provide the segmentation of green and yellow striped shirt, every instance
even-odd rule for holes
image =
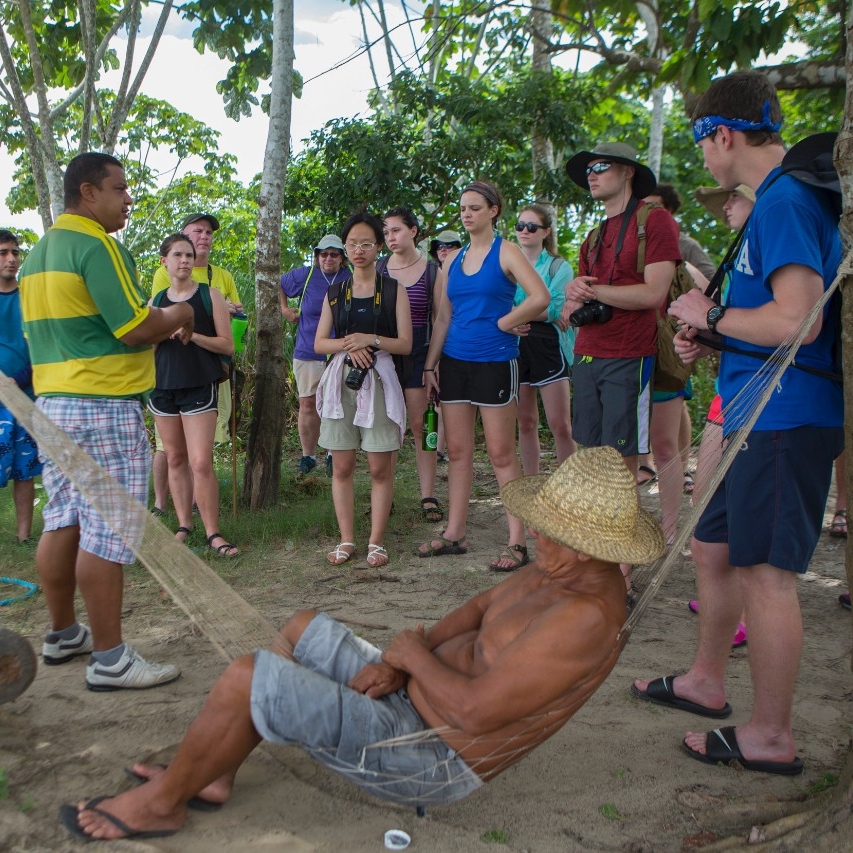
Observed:
[[[153,388],[155,376],[153,350],[150,345],[130,347],[119,339],[145,320],[150,310],[136,274],[135,264],[129,252],[94,220],[73,214],[62,214],[29,254],[20,271],[20,288],[24,327],[33,366],[34,389],[37,395],[121,398],[144,397]]]

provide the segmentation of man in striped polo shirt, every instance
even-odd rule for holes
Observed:
[[[90,152],[77,156],[69,163],[64,178],[64,212],[30,253],[21,270],[20,285],[24,325],[33,364],[33,380],[39,408],[143,504],[147,501],[151,456],[141,406],[154,384],[153,344],[177,334],[187,343],[193,328],[193,311],[185,302],[165,308],[148,307],[131,254],[109,234],[124,228],[132,201],[121,162],[110,155]],[[149,663],[122,640],[121,619],[123,588],[122,566],[135,559],[125,540],[105,522],[52,460],[44,463],[43,481],[48,497],[36,561],[52,625],[42,648],[45,664],[60,664],[91,652],[86,674],[87,688],[98,691],[151,687],[171,681],[181,675],[177,666]],[[79,586],[92,628],[77,622],[73,597]]]

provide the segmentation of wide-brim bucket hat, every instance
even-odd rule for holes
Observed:
[[[700,186],[694,192],[694,198],[717,219],[727,225],[724,206],[733,191],[754,204],[756,198],[754,191],[742,183],[733,190],[728,190],[720,186],[714,187]]]
[[[579,186],[588,190],[589,186],[586,170],[591,161],[601,159],[632,166],[636,169],[632,186],[633,195],[641,199],[653,193],[657,184],[657,179],[653,171],[647,166],[638,162],[636,153],[632,147],[625,143],[619,142],[607,142],[598,144],[592,151],[582,151],[574,155],[566,164],[566,171],[570,178]]]

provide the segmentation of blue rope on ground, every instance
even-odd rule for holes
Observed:
[[[23,594],[12,598],[8,598],[0,600],[0,606],[8,605],[16,601],[22,600],[34,594],[38,591],[38,585],[34,583],[25,580],[6,577],[0,577],[0,584],[16,585],[22,587],[26,590]]]

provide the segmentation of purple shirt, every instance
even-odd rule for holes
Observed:
[[[337,282],[342,282],[350,278],[351,272],[346,266],[330,277],[325,276],[320,267],[300,267],[283,274],[280,280],[281,289],[287,297],[296,298],[302,296],[294,352],[294,357],[303,360],[326,361],[326,356],[317,354],[314,350],[314,343],[323,303],[330,285]]]

